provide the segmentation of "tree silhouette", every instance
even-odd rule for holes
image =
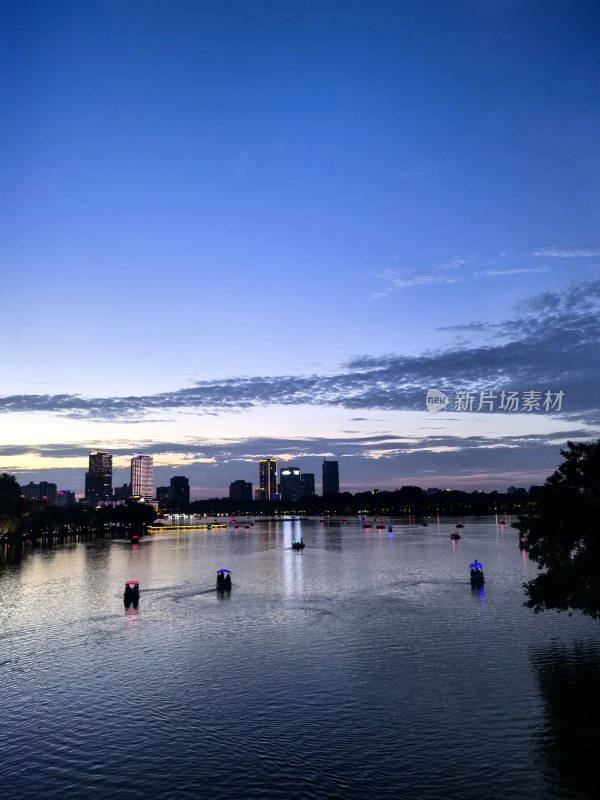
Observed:
[[[21,489],[14,476],[4,473],[0,475],[0,533],[14,532],[18,526],[29,505],[21,496]]]
[[[534,491],[535,510],[521,516],[515,525],[522,534],[528,533],[529,557],[538,564],[541,573],[525,585],[527,599],[525,605],[537,612],[549,609],[571,612],[577,610],[596,619],[600,618],[600,440],[594,443],[567,443],[567,448],[561,451],[564,461],[545,483]]]

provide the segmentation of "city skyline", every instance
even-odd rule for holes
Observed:
[[[0,355],[0,471],[14,474],[22,485],[47,481],[82,494],[90,449],[113,454],[113,486],[126,482],[132,452],[153,453],[156,486],[169,486],[171,476],[186,473],[193,498],[226,496],[233,480],[257,481],[254,463],[265,455],[319,477],[323,460],[339,462],[341,490],[395,489],[402,485],[479,490],[538,484],[555,469],[566,439],[591,440],[600,434],[600,301],[599,8],[596,2],[441,2],[275,2],[171,3],[155,0],[147,6],[37,1],[5,6],[5,73],[1,224],[4,326],[18,341]],[[519,394],[521,407],[499,409],[502,392]],[[440,410],[426,405],[430,389],[451,400]],[[458,392],[472,392],[472,411],[456,404]],[[528,392],[540,393],[540,410],[522,405]]]

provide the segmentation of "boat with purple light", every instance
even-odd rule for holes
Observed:
[[[218,592],[230,591],[232,586],[231,577],[231,571],[228,569],[221,569],[217,572],[217,576],[216,587]]]

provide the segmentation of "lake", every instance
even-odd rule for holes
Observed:
[[[493,518],[467,518],[460,542],[448,539],[455,520],[430,521],[428,527],[385,519],[394,530],[362,529],[359,518],[325,524],[316,519],[257,523],[250,528],[159,533],[135,545],[119,540],[81,541],[22,551],[0,550],[0,753],[0,783],[3,800],[30,798],[400,798],[442,800],[599,797],[600,626],[578,615],[539,614],[523,607],[522,584],[538,571],[518,547],[517,531]],[[139,609],[123,608],[123,584],[128,578],[141,581]],[[483,563],[487,583],[481,590],[470,588],[468,563],[476,557]],[[223,596],[214,591],[216,570],[232,569],[233,590]],[[290,542],[302,535],[306,550],[294,553]]]

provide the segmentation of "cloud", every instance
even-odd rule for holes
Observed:
[[[384,270],[373,273],[376,278],[384,282],[384,286],[372,295],[372,299],[377,299],[388,295],[401,289],[414,286],[419,286],[437,284],[441,283],[448,284],[459,282],[461,278],[446,274],[436,270],[430,272],[420,271],[415,271],[404,273],[389,269]]]
[[[475,277],[494,277],[526,273],[540,273],[547,272],[548,268],[513,268],[515,269],[493,270],[486,270],[474,273]]]
[[[239,151],[233,152],[227,155],[226,160],[227,167],[234,176],[239,177],[245,176],[251,168],[251,163],[248,154],[244,149]]]
[[[596,246],[579,246],[561,247],[553,246],[543,250],[533,252],[532,255],[538,257],[565,258],[586,258],[600,256],[600,247]]]
[[[550,272],[557,265],[535,266],[512,266],[517,259],[521,261],[533,258],[562,259],[584,259],[600,256],[600,246],[583,245],[568,247],[551,246],[537,251],[516,253],[511,251],[503,251],[485,263],[485,269],[471,270],[467,268],[475,259],[475,255],[457,256],[434,264],[428,268],[413,270],[384,269],[375,271],[371,274],[383,285],[371,295],[371,299],[377,300],[399,291],[417,286],[426,286],[438,284],[452,284],[460,281],[490,279],[506,276]],[[399,253],[393,256],[396,260],[401,257]]]
[[[397,291],[416,286],[424,286],[436,284],[451,284],[470,279],[493,278],[520,274],[549,272],[549,267],[503,267],[502,263],[514,256],[509,253],[502,253],[494,263],[500,262],[500,267],[473,271],[465,268],[472,264],[475,258],[473,254],[454,257],[447,260],[438,262],[428,269],[408,271],[385,269],[372,272],[373,276],[384,285],[379,290],[372,294],[371,299],[379,299]]]
[[[346,408],[358,411],[372,409],[423,410],[425,390],[433,386],[444,391],[462,389],[561,390],[565,392],[564,413],[598,413],[600,393],[600,280],[570,285],[563,293],[543,293],[518,306],[514,315],[497,324],[474,323],[479,340],[474,343],[408,356],[401,354],[356,357],[344,364],[338,372],[326,375],[250,376],[199,382],[192,386],[173,391],[140,396],[87,398],[77,395],[13,395],[0,398],[0,413],[41,411],[94,420],[138,420],[145,415],[165,414],[180,410],[202,414],[215,414],[272,405]]]
[[[427,160],[418,162],[405,170],[400,174],[400,178],[404,180],[417,177],[423,177],[435,173],[444,173],[447,171],[447,167],[443,163]]]
[[[426,270],[403,271],[388,269],[373,272],[374,277],[384,283],[383,287],[372,295],[371,299],[377,299],[383,297],[407,287],[437,284],[451,284],[464,280],[464,277],[456,274],[457,270],[471,262],[473,255],[453,257],[444,261],[438,262]]]

